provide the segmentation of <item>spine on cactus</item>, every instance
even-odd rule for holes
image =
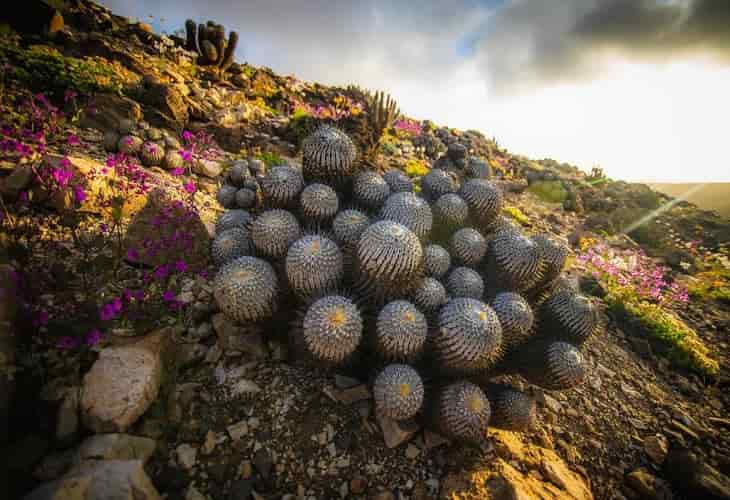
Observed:
[[[222,73],[226,71],[233,64],[234,60],[235,51],[237,47],[239,37],[237,32],[231,31],[229,34],[229,39],[222,59],[220,65],[220,69]]]
[[[216,57],[213,64],[220,66],[223,60],[224,52],[226,48],[225,29],[222,25],[218,24],[215,28],[214,33],[214,38],[213,42],[216,47]]]

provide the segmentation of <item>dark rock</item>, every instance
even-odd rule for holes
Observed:
[[[145,117],[151,124],[172,129],[176,131],[181,131],[187,123],[189,118],[188,104],[184,97],[175,86],[161,83],[148,76],[143,79],[143,86],[140,91],[139,100],[149,107],[145,111]]]
[[[24,438],[5,449],[2,455],[9,458],[6,464],[9,470],[25,470],[29,469],[41,459],[48,449],[49,444],[48,441],[39,435],[32,434],[24,437]]]
[[[637,469],[626,476],[626,484],[643,499],[660,500],[670,500],[672,496],[669,486],[665,481],[651,474],[643,469]]]
[[[26,164],[21,165],[17,165],[10,175],[3,179],[0,179],[0,194],[12,199],[16,199],[20,192],[26,189],[30,184],[33,177],[33,173],[31,167]]]
[[[106,131],[120,131],[120,127],[125,123],[135,123],[142,119],[142,108],[137,102],[127,97],[110,94],[98,94],[93,99],[90,105],[85,108],[81,118],[81,125],[85,127],[94,128]],[[122,133],[128,133],[128,131],[122,131]]]
[[[676,449],[671,451],[667,457],[665,465],[666,477],[670,478],[675,487],[686,494],[690,498],[700,498],[710,500],[730,499],[730,478],[702,461],[693,453],[686,449]]]
[[[253,489],[253,481],[249,479],[243,479],[233,482],[231,487],[229,497],[230,500],[249,500],[251,497]]]
[[[253,459],[253,463],[256,468],[263,478],[268,478],[270,474],[273,465],[273,461],[270,453],[266,448],[262,447],[255,453]]]

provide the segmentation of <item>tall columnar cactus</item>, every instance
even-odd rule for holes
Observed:
[[[225,29],[222,25],[209,21],[205,24],[196,25],[193,20],[189,19],[185,23],[186,31],[186,49],[198,53],[197,63],[202,66],[213,66],[223,73],[232,65],[239,38],[237,32],[231,30],[227,42],[225,36]]]
[[[386,94],[382,91],[378,91],[373,94],[368,94],[366,98],[367,124],[367,130],[365,131],[366,149],[365,154],[369,159],[375,156],[380,145],[380,141],[383,134],[388,128],[391,128],[400,115],[400,111],[395,100],[391,96]]]
[[[414,417],[421,408],[424,397],[424,389],[422,380],[417,371],[410,366],[402,364],[392,364],[385,367],[377,376],[373,384],[373,396],[375,403],[376,411],[383,415],[395,420],[404,420]]]

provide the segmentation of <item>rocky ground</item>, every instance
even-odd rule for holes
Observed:
[[[585,351],[590,370],[585,386],[549,395],[516,377],[509,381],[532,392],[539,404],[538,426],[522,434],[494,430],[486,448],[474,449],[447,442],[415,421],[399,424],[374,416],[367,381],[304,368],[290,358],[286,344],[276,337],[237,329],[217,314],[209,278],[200,275],[182,283],[180,296],[191,314],[158,317],[154,329],[133,325],[113,330],[98,347],[80,352],[59,351],[40,338],[22,344],[7,442],[2,449],[12,474],[3,478],[12,499],[34,491],[30,498],[111,498],[172,498],[197,499],[462,498],[730,498],[730,432],[728,378],[730,307],[715,301],[694,301],[681,313],[709,346],[722,368],[714,382],[677,369],[653,352],[651,344],[614,318],[606,317],[606,330]],[[289,163],[298,163],[298,130],[290,113],[275,109],[292,97],[313,103],[324,102],[338,90],[279,76],[263,68],[235,65],[225,82],[201,74],[185,53],[170,48],[146,26],[120,18],[91,3],[79,2],[81,11],[66,13],[66,22],[49,42],[67,54],[94,54],[117,66],[117,77],[134,89],[124,95],[96,95],[94,109],[68,130],[81,139],[81,146],[70,151],[76,169],[103,168],[105,132],[118,133],[120,119],[149,124],[175,134],[183,129],[209,131],[226,151],[223,161],[201,163],[183,178],[199,187],[193,199],[200,212],[199,239],[206,249],[221,208],[214,199],[228,160],[267,153]],[[407,169],[415,163],[431,164],[455,141],[468,146],[472,153],[490,158],[511,207],[518,208],[530,230],[545,230],[567,238],[577,252],[578,237],[615,225],[613,203],[641,210],[644,191],[635,187],[605,188],[585,185],[585,173],[508,154],[482,135],[436,127],[417,139],[396,138],[376,158],[377,165]],[[682,205],[682,217],[704,224],[706,245],[726,241],[730,225],[713,215]],[[537,178],[561,181],[571,194],[566,202],[549,203],[526,188]],[[29,215],[45,239],[67,241],[52,207]],[[11,196],[20,176],[12,162],[3,162],[2,193]],[[180,183],[167,169],[146,168],[161,187]],[[44,295],[46,302],[62,311],[61,292]],[[123,279],[138,280],[139,269],[126,265]],[[356,132],[356,118],[342,126]],[[615,243],[636,244],[629,237]],[[136,209],[149,201],[143,196]]]

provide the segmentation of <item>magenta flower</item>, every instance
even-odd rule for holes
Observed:
[[[163,300],[164,301],[169,303],[175,301],[177,297],[177,294],[173,291],[169,290],[164,292],[162,296]]]
[[[101,340],[102,335],[100,330],[96,329],[94,329],[87,333],[86,338],[86,344],[90,346],[93,346],[98,344]]]
[[[74,349],[78,345],[78,341],[75,338],[67,336],[63,336],[59,341],[57,345],[59,349],[66,350]]]
[[[179,153],[184,161],[188,162],[192,161],[192,155],[193,157],[192,151],[183,149],[182,148],[179,152]]]
[[[33,325],[38,327],[47,325],[49,321],[49,314],[46,310],[43,310],[39,311],[37,316],[33,322]]]
[[[127,260],[134,262],[135,262],[139,259],[139,255],[137,251],[133,248],[129,248],[126,255]]]
[[[80,141],[77,135],[72,134],[68,136],[67,141],[68,145],[76,146],[80,145]]]
[[[184,184],[184,188],[187,192],[191,194],[195,193],[197,189],[194,183],[192,181]]]
[[[193,139],[194,138],[194,134],[191,132],[187,130],[184,130],[182,134],[183,139],[187,142]]]
[[[57,169],[53,169],[52,176],[58,185],[63,188],[67,185],[73,174],[69,171],[61,168]]]
[[[164,265],[162,265],[157,268],[154,272],[154,277],[159,281],[161,281],[165,279],[169,274],[169,270],[168,266]]]
[[[179,273],[183,273],[187,270],[187,266],[185,262],[183,261],[177,261],[175,264],[175,270]]]
[[[81,186],[77,185],[73,187],[74,195],[76,202],[81,203],[87,199],[87,196],[85,191]]]
[[[171,172],[172,175],[177,176],[181,175],[184,173],[184,169],[182,167],[178,167],[174,169]]]

